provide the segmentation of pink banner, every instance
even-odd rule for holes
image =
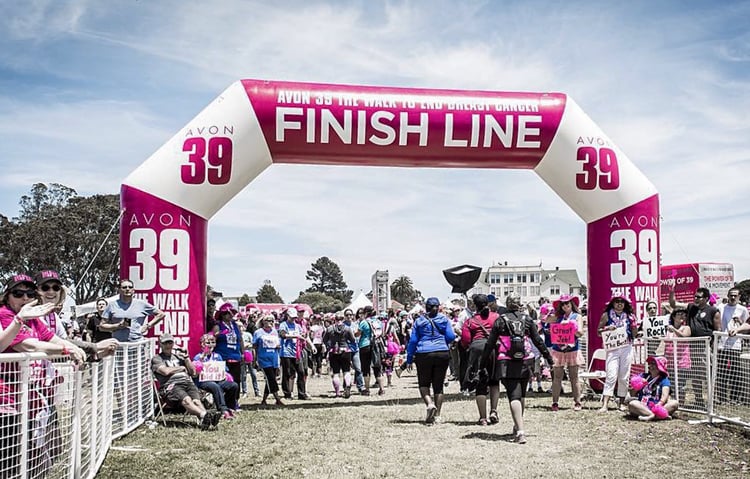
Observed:
[[[588,336],[590,353],[602,346],[602,340],[597,334],[599,320],[612,296],[621,295],[630,301],[638,318],[644,315],[646,301],[659,298],[659,233],[660,229],[658,194],[640,202],[587,225],[588,249],[588,277],[589,283],[588,314]]]
[[[191,346],[190,352],[198,351],[200,336],[205,332],[206,248],[207,221],[199,216],[149,194],[123,185],[121,192],[121,203],[125,211],[121,223],[121,258],[120,275],[133,281],[137,297],[154,305],[166,313],[166,317],[150,331],[150,336],[157,336],[163,333],[171,333],[175,338],[176,344],[186,347]]]
[[[348,164],[362,165],[531,169],[535,167],[543,157],[554,137],[566,104],[566,96],[562,94],[521,93],[392,88],[362,86],[244,80],[243,84],[262,129],[274,163]]]
[[[668,301],[670,288],[675,290],[675,301],[683,303],[693,303],[695,292],[700,285],[700,280],[697,262],[692,264],[666,265],[661,267],[660,297],[660,301]]]

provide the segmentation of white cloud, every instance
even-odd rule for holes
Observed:
[[[5,190],[0,194],[0,211],[12,217],[18,198],[36,181],[57,181],[84,193],[115,193],[123,179],[207,102],[238,77],[459,89],[561,91],[571,95],[660,190],[663,218],[662,251],[664,262],[733,261],[739,278],[750,276],[750,262],[739,230],[750,218],[742,173],[748,170],[750,108],[748,2],[684,10],[679,3],[636,2],[621,6],[568,2],[560,6],[537,2],[438,2],[416,1],[366,2],[159,2],[48,2],[18,2],[0,8],[0,85],[0,142],[3,146]],[[406,273],[425,294],[446,295],[448,288],[439,270],[465,262],[485,266],[494,260],[577,268],[585,282],[585,226],[533,173],[508,171],[273,166],[211,220],[209,283],[230,293],[255,292],[264,279],[271,279],[287,300],[307,286],[303,273],[318,256],[329,256],[341,266],[350,287],[367,289],[375,269],[389,269],[392,277]]]

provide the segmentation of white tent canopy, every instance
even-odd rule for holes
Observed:
[[[368,299],[362,290],[360,290],[356,297],[352,301],[345,309],[350,309],[355,312],[357,309],[362,308],[368,306],[373,306],[372,302]]]

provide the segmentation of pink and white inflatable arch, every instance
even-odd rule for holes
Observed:
[[[121,230],[121,275],[132,279],[140,296],[164,310],[168,315],[153,333],[171,332],[182,344],[195,346],[204,330],[208,219],[272,163],[321,164],[379,166],[532,169],[588,224],[589,348],[602,344],[595,332],[599,315],[614,292],[630,298],[639,313],[647,298],[658,298],[659,272],[659,203],[655,187],[569,96],[558,93],[524,93],[391,88],[250,80],[241,80],[232,85],[122,182],[121,203],[125,210]]]

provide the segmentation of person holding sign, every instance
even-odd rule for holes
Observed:
[[[628,414],[642,421],[648,421],[671,418],[672,414],[678,409],[679,404],[677,400],[670,399],[671,387],[667,369],[667,359],[661,356],[649,356],[646,361],[648,366],[647,372],[635,377],[630,381],[635,398],[628,403]]]
[[[216,408],[222,413],[222,418],[226,420],[234,419],[234,410],[237,406],[239,393],[239,386],[236,382],[228,381],[226,373],[226,363],[221,355],[214,351],[216,340],[213,334],[208,333],[203,335],[200,339],[201,352],[195,355],[193,361],[197,374],[197,386],[201,389],[207,391],[212,394]]]
[[[583,328],[581,324],[581,317],[578,307],[580,298],[566,294],[562,294],[559,299],[553,302],[554,314],[548,315],[543,324],[545,335],[545,340],[553,358],[552,411],[559,411],[558,403],[561,391],[564,368],[568,368],[568,375],[571,383],[575,410],[579,412],[582,408],[580,400],[580,385],[578,379],[578,368],[584,363],[580,350],[579,339],[583,334]]]
[[[607,305],[600,319],[598,333],[603,341],[603,345],[607,352],[605,364],[606,376],[602,399],[603,403],[599,412],[607,412],[609,401],[614,393],[616,384],[621,409],[624,409],[623,403],[628,390],[628,378],[630,370],[633,338],[637,330],[637,324],[630,301],[620,295],[614,295]]]

